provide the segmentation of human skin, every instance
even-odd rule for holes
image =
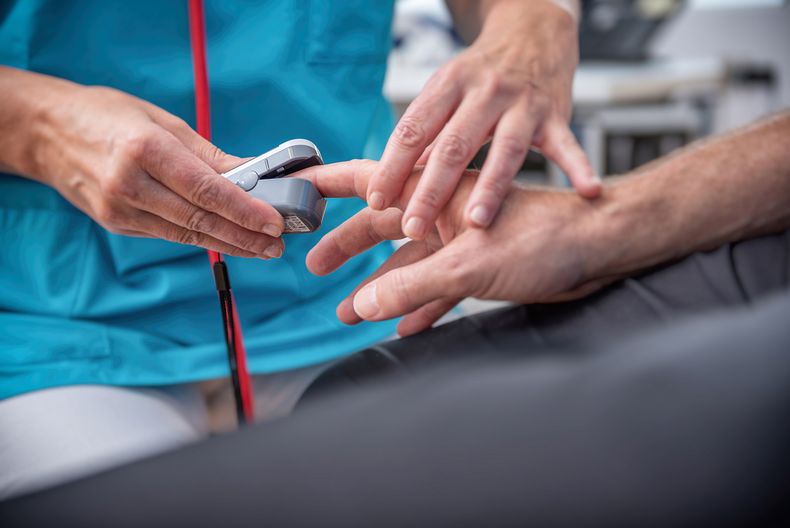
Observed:
[[[470,46],[438,71],[429,81],[398,122],[363,195],[372,209],[383,211],[403,195],[403,188],[415,165],[424,165],[423,177],[407,203],[402,221],[404,233],[414,239],[424,239],[456,189],[468,164],[481,146],[493,136],[487,160],[464,205],[464,219],[470,226],[487,227],[492,223],[530,147],[535,147],[566,172],[580,195],[593,199],[600,191],[600,182],[568,126],[571,110],[571,92],[573,77],[578,61],[578,2],[574,0],[500,0],[478,1],[456,0],[447,2],[461,33],[471,42]]]
[[[243,163],[243,159],[228,155],[202,138],[181,119],[145,101],[111,88],[84,86],[46,75],[0,66],[0,169],[49,185],[74,205],[111,232],[125,235],[160,238],[180,243],[194,245],[236,256],[268,258],[280,257],[284,247],[281,238],[283,220],[274,208],[252,197],[218,174]]]
[[[426,239],[409,241],[337,306],[338,317],[347,324],[405,316],[397,330],[403,336],[427,329],[462,298],[469,297],[525,303],[555,302],[584,296],[616,280],[649,267],[722,244],[789,228],[790,224],[790,111],[726,135],[700,141],[647,165],[632,174],[609,179],[600,198],[590,201],[566,190],[512,185],[500,215],[488,230],[469,228],[464,219],[465,205],[480,175],[468,170]],[[423,176],[422,168],[414,169],[394,207],[379,212],[366,208],[321,239],[307,257],[307,267],[317,275],[329,274],[350,258],[383,240],[402,239],[402,212]],[[369,179],[377,172],[376,161],[359,160],[307,169],[298,175],[313,182],[325,196],[364,196]]]
[[[113,233],[157,238],[204,247],[237,256],[269,258],[283,254],[282,219],[272,207],[254,199],[217,175],[243,162],[202,139],[180,119],[147,102],[109,88],[82,86],[57,78],[0,66],[0,168],[51,186],[82,211]],[[426,175],[407,211],[406,231],[416,239],[424,236],[409,218],[420,218],[429,225],[452,193],[464,169],[479,146],[493,133],[492,150],[470,201],[468,217],[478,226],[489,225],[531,143],[564,168],[582,195],[595,196],[599,187],[580,148],[566,126],[570,111],[570,87],[577,60],[577,0],[487,0],[476,2],[448,1],[460,29],[474,44],[437,74],[407,112],[394,133],[368,195],[374,207],[382,204],[373,196],[378,188],[387,195],[398,192],[419,156],[427,162]]]

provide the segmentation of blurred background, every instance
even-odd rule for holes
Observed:
[[[582,0],[583,16],[580,27],[580,65],[574,81],[572,127],[597,172],[603,176],[623,173],[708,134],[723,132],[790,105],[790,2],[779,0]],[[435,70],[463,49],[443,0],[398,0],[393,30],[394,49],[390,56],[384,92],[400,116]],[[555,185],[569,185],[564,173],[537,153],[531,151],[518,177],[522,181]],[[493,303],[467,299],[460,308],[465,313],[491,308]],[[472,165],[479,168],[485,160],[485,146],[477,155]]]
[[[580,29],[580,67],[575,79],[573,128],[596,169],[601,175],[622,173],[707,134],[722,132],[779,109],[790,106],[790,4],[782,0],[583,0],[583,18]],[[398,0],[393,31],[396,46],[390,57],[385,93],[400,114],[416,96],[433,71],[463,49],[443,0]],[[522,179],[566,184],[564,175],[533,152],[523,167]],[[475,161],[478,165],[485,158],[483,150]]]

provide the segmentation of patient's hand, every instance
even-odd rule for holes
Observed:
[[[451,201],[437,220],[430,236],[421,241],[410,241],[400,248],[374,273],[360,284],[337,308],[338,317],[347,324],[355,324],[363,320],[377,321],[406,315],[397,328],[400,335],[409,335],[428,328],[463,298],[471,297],[519,302],[548,302],[580,295],[595,288],[595,284],[586,283],[584,244],[585,221],[591,208],[590,202],[570,191],[514,187],[495,222],[487,230],[468,228],[464,218],[464,208],[477,178],[477,172],[468,171]],[[383,241],[405,238],[401,229],[402,208],[414,191],[422,171],[419,167],[413,173],[395,207],[382,211],[366,208],[321,239],[307,256],[307,265],[310,271],[319,275],[331,273],[352,257]],[[377,167],[375,161],[358,160],[310,168],[299,173],[299,177],[309,179],[327,197],[364,197],[369,179]]]

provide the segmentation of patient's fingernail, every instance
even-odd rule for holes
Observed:
[[[278,245],[274,244],[264,249],[264,255],[270,258],[278,258],[283,254],[282,248]]]
[[[490,210],[486,207],[482,205],[476,205],[472,210],[470,214],[470,219],[476,224],[480,226],[485,227],[489,225],[492,220]]]
[[[382,210],[384,207],[384,196],[379,192],[373,192],[369,197],[368,204],[372,209],[377,210]]]
[[[263,229],[263,232],[268,235],[274,237],[279,237],[282,233],[282,229],[278,226],[274,224],[266,224]]]
[[[411,217],[406,223],[404,227],[404,234],[408,237],[415,239],[419,239],[423,238],[425,229],[425,222],[421,218],[417,217]]]
[[[353,303],[354,311],[361,317],[365,319],[372,318],[378,313],[380,308],[378,304],[376,293],[376,284],[374,283],[363,288],[355,295]]]

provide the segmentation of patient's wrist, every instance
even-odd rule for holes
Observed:
[[[686,247],[692,238],[685,220],[679,215],[677,190],[664,189],[658,192],[655,184],[663,167],[633,175],[610,178],[600,198],[590,202],[589,217],[584,228],[586,244],[584,248],[585,274],[588,280],[597,280],[609,277],[622,277],[683,255],[688,251]]]

